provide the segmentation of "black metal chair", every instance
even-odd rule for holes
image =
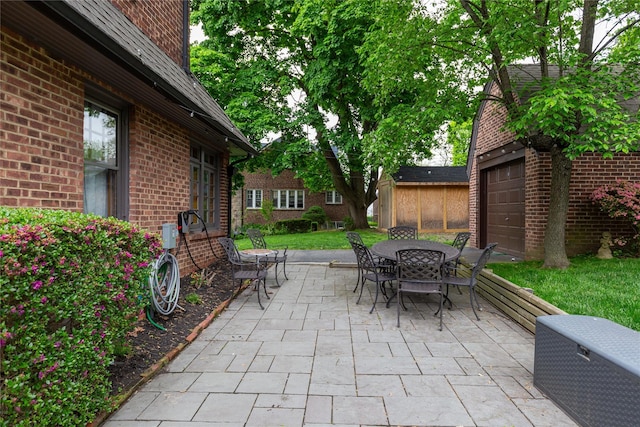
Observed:
[[[359,274],[360,280],[358,284],[360,284],[360,293],[356,304],[359,304],[366,280],[374,282],[376,287],[376,292],[370,314],[374,310],[380,290],[386,296],[386,291],[383,284],[397,280],[396,273],[388,270],[388,265],[381,265],[375,261],[369,249],[364,245],[353,241],[351,244],[357,258],[360,272]]]
[[[349,242],[353,248],[353,243],[357,243],[361,245],[366,246],[363,241],[359,233],[352,231],[347,231],[346,236]],[[375,263],[376,263],[390,271],[394,269],[394,264],[388,260],[378,257],[372,254]],[[358,276],[356,285],[353,291],[355,293],[362,281],[362,270],[359,264],[358,266]],[[357,252],[356,254],[356,259],[357,257]],[[358,258],[357,261],[359,262]]]
[[[359,233],[351,231],[346,232],[346,236],[353,249],[353,244],[356,243],[365,246]],[[357,258],[358,266],[358,275],[356,285],[353,290],[354,294],[358,288],[361,284],[362,278],[362,270],[358,259]],[[354,251],[355,253],[355,248]]]
[[[282,262],[282,269],[285,279],[288,280],[286,273],[287,248],[280,250],[276,250],[268,248],[263,235],[259,229],[247,229],[247,235],[251,241],[254,249],[269,249],[274,253],[263,257],[269,263],[275,264],[275,277],[277,286],[280,286],[278,275],[278,267]]]
[[[397,227],[392,227],[388,229],[388,237],[390,240],[395,239],[418,239],[418,232],[416,227],[410,226],[395,226]]]
[[[224,249],[227,255],[228,259],[232,266],[232,281],[236,280],[240,281],[240,289],[244,281],[249,280],[255,282],[256,291],[260,308],[265,310],[260,300],[260,282],[262,282],[265,295],[269,299],[266,287],[267,265],[265,260],[261,258],[256,259],[256,261],[243,261],[233,239],[224,237],[217,240]]]
[[[479,304],[475,290],[477,283],[477,276],[484,268],[497,244],[498,243],[490,243],[483,251],[475,264],[472,265],[469,277],[463,277],[458,273],[458,269],[456,269],[455,275],[452,275],[450,270],[443,280],[446,285],[445,297],[448,296],[448,291],[449,285],[456,285],[458,288],[464,286],[469,287],[470,303],[477,320],[480,320],[474,306],[474,300],[479,311],[483,310]]]
[[[450,272],[453,272],[453,275],[455,275],[459,266],[460,262],[460,257],[465,246],[470,238],[471,234],[470,232],[460,232],[456,234],[452,246],[458,249],[458,256],[453,260],[445,262],[445,275],[451,275]],[[461,295],[462,293],[458,286],[458,291]]]
[[[400,327],[400,310],[401,306],[406,310],[403,301],[403,294],[408,293],[431,294],[439,294],[439,307],[435,314],[440,314],[440,324],[439,329],[442,330],[442,320],[444,293],[443,277],[442,272],[445,259],[445,254],[440,251],[424,249],[402,249],[397,252],[398,283],[397,296],[397,326]]]

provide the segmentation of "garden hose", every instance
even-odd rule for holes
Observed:
[[[165,315],[171,314],[178,305],[178,301],[180,289],[180,278],[178,261],[172,254],[165,250],[155,263],[149,278],[149,283],[153,308],[158,314]]]
[[[158,329],[166,332],[166,328],[156,322],[153,318],[153,309],[149,304],[146,308],[146,316],[149,322]]]

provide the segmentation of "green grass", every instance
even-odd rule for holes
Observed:
[[[517,263],[495,263],[488,266],[496,274],[522,287],[531,288],[537,296],[570,314],[586,315],[606,318],[640,332],[640,259],[620,259],[602,260],[592,256],[579,256],[571,259],[571,266],[565,270],[541,269],[541,262],[530,261]]]
[[[265,235],[265,240],[268,247],[276,249],[286,247],[292,250],[319,250],[342,249],[351,249],[344,230],[331,230],[327,231],[321,231],[299,234],[275,235]],[[374,229],[367,230],[357,230],[364,242],[369,247],[381,240],[387,240],[387,232],[382,233]],[[439,241],[445,243],[451,243],[456,233],[446,233],[444,234],[426,234],[420,235],[420,239],[426,239]],[[251,248],[251,241],[247,238],[236,239],[236,244],[240,250]]]

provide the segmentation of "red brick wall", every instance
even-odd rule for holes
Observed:
[[[3,27],[0,52],[1,71],[0,88],[0,145],[0,204],[7,206],[27,206],[66,209],[80,212],[83,208],[83,174],[82,170],[83,152],[82,138],[83,132],[83,96],[82,79],[80,73],[48,57],[45,52],[37,47],[26,44],[22,38]]]
[[[331,221],[343,221],[348,215],[348,209],[346,204],[330,205],[325,204],[325,193],[312,193],[304,188],[303,179],[295,178],[293,171],[285,171],[275,178],[269,173],[244,173],[245,184],[243,189],[234,195],[233,208],[234,212],[233,225],[236,228],[243,224],[266,224],[265,220],[258,209],[246,209],[246,189],[263,189],[263,198],[271,198],[271,190],[304,189],[305,195],[304,209],[273,209],[273,221],[301,218],[302,214],[312,206],[321,206]]]
[[[44,50],[27,42],[18,35],[3,27],[0,49],[1,66],[0,93],[0,204],[5,206],[50,208],[83,211],[84,168],[83,163],[83,119],[85,79],[101,84],[81,70],[52,58]],[[152,232],[160,232],[163,223],[176,223],[176,213],[189,208],[189,148],[190,136],[187,131],[168,119],[141,105],[133,103],[126,95],[103,84],[106,90],[130,103],[129,114],[129,220]],[[188,234],[188,242],[192,255],[200,267],[206,266],[215,258],[206,239],[206,233]],[[226,225],[228,204],[226,170],[229,155],[221,153],[220,212],[222,225]],[[182,276],[195,270],[183,244],[178,255]],[[226,229],[208,231],[211,238],[226,235]],[[215,256],[223,256],[221,248],[214,242]]]
[[[157,45],[165,51],[177,64],[182,65],[183,16],[182,0],[110,0],[120,10]]]
[[[573,164],[568,215],[566,227],[566,249],[569,256],[585,253],[595,253],[600,245],[599,240],[604,231],[609,231],[614,236],[629,235],[632,231],[629,225],[623,221],[615,221],[599,211],[590,201],[590,195],[597,187],[620,180],[640,181],[640,153],[614,155],[613,160],[604,160],[601,155],[591,153],[580,156]],[[550,157],[548,153],[538,153],[530,149],[525,149],[525,258],[530,259],[542,259],[544,255],[544,238],[550,193],[551,172]],[[514,137],[511,133],[501,130],[505,116],[505,111],[495,103],[488,103],[484,111],[478,130],[470,178],[470,230],[472,234],[470,245],[475,246],[479,245],[480,207],[478,157],[492,150],[512,143]]]

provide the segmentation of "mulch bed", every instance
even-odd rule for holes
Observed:
[[[203,283],[193,276],[186,276],[181,279],[181,286],[178,307],[168,316],[155,315],[152,320],[166,330],[161,330],[145,318],[140,320],[134,330],[130,334],[129,341],[131,345],[131,351],[125,356],[118,357],[110,368],[112,385],[112,395],[125,394],[141,381],[142,374],[181,344],[186,344],[188,336],[212,313],[238,290],[238,282],[231,283],[231,266],[227,260],[220,259],[216,261],[205,270],[209,283]],[[187,296],[195,293],[200,299],[200,303],[191,303],[187,301]]]

